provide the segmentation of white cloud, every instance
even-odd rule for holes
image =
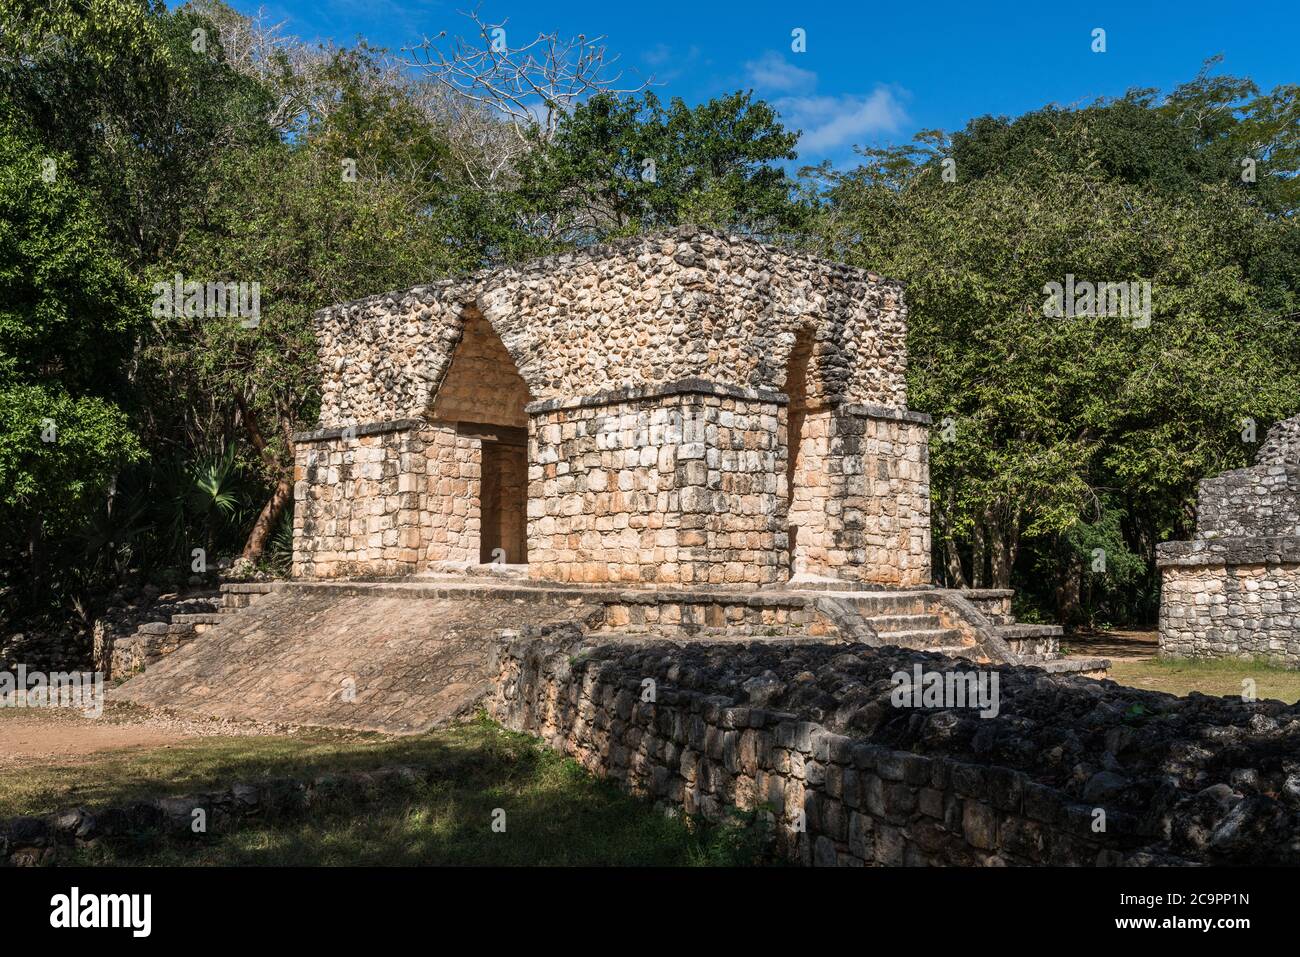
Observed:
[[[658,66],[667,62],[672,58],[673,54],[672,48],[664,43],[661,42],[656,44],[642,53],[642,59],[648,64],[652,66]]]
[[[881,133],[896,133],[908,118],[899,98],[891,88],[882,86],[869,94],[845,94],[834,96],[794,96],[777,99],[773,104],[787,125],[804,131],[798,146],[801,155],[818,154],[861,143],[864,138]]]
[[[767,51],[759,59],[747,62],[745,67],[749,81],[757,89],[781,93],[809,92],[815,88],[817,81],[816,73],[798,67],[790,63],[780,54],[774,51]]]

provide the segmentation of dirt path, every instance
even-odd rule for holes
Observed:
[[[230,720],[185,717],[165,712],[150,712],[132,706],[110,703],[101,717],[89,718],[74,710],[41,708],[37,709],[0,708],[0,769],[16,766],[72,764],[93,755],[114,751],[167,747],[196,738],[219,736],[280,735],[297,733],[297,727]]]
[[[138,747],[159,747],[169,745],[193,736],[182,731],[146,721],[135,723],[121,723],[83,717],[78,714],[45,710],[7,714],[0,718],[0,767],[13,764],[28,764],[32,762],[65,763],[69,759],[107,751]]]
[[[1154,629],[1114,631],[1080,632],[1067,635],[1062,641],[1071,654],[1104,657],[1114,659],[1142,659],[1155,657],[1158,651],[1159,633]]]

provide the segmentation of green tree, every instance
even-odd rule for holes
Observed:
[[[184,8],[170,13],[163,3],[149,0],[52,0],[0,0],[0,100],[52,150],[65,154],[63,174],[77,179],[93,191],[111,236],[132,267],[142,268],[170,254],[180,239],[182,215],[211,199],[206,172],[221,155],[274,142],[278,136],[266,121],[274,106],[267,90],[228,67],[216,31],[207,20]]]
[[[571,242],[623,235],[689,222],[769,236],[789,233],[805,222],[805,208],[797,202],[795,184],[777,162],[794,158],[798,133],[784,130],[771,106],[741,91],[690,108],[676,97],[665,107],[652,92],[635,97],[595,94],[562,119],[552,141],[538,145],[523,163],[519,191],[526,210],[552,240]]]
[[[106,495],[120,469],[143,454],[122,407],[126,390],[125,365],[144,312],[144,301],[123,264],[108,251],[106,230],[87,191],[58,170],[66,157],[46,152],[10,125],[0,125],[0,529],[0,558],[6,580],[21,562],[27,568],[30,601],[38,600],[48,584],[47,540],[74,530],[89,503]]]
[[[941,566],[953,584],[1010,586],[1023,536],[1080,543],[1085,525],[1108,525],[1107,495],[1130,503],[1129,546],[1150,560],[1157,540],[1188,529],[1187,500],[1198,478],[1244,463],[1252,450],[1239,437],[1243,417],[1270,421],[1294,410],[1297,381],[1276,347],[1295,327],[1265,306],[1273,297],[1250,278],[1253,252],[1269,238],[1277,223],[1242,191],[1223,184],[1166,195],[1107,178],[1094,163],[1039,156],[1034,176],[991,175],[971,180],[944,181],[939,160],[915,164],[891,150],[831,182],[823,226],[825,243],[835,254],[905,281],[908,290],[911,403],[941,420],[931,442],[936,542]],[[1096,282],[1150,282],[1150,328],[1134,328],[1130,317],[1089,316],[1045,317],[1046,283],[1065,282],[1068,275]],[[1082,569],[1077,548],[1057,568],[1058,609],[1065,618],[1079,613],[1067,598]]]

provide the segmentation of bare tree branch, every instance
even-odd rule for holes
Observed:
[[[518,156],[531,149],[534,138],[544,143],[552,140],[562,118],[592,94],[632,95],[652,84],[652,77],[633,85],[623,83],[623,72],[616,67],[618,57],[609,55],[604,44],[605,36],[562,39],[558,33],[542,33],[522,46],[512,47],[507,43],[506,20],[488,23],[476,11],[461,14],[472,21],[474,30],[470,40],[460,36],[449,38],[446,31],[402,51],[410,56],[402,63],[423,71],[444,95],[443,108],[460,109],[455,126],[461,131],[464,145],[473,145],[486,163],[481,170],[466,169],[478,185],[491,185],[506,173]],[[504,145],[498,136],[503,120],[514,141]]]

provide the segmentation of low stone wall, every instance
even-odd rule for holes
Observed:
[[[651,591],[608,594],[601,597],[604,610],[603,630],[622,633],[651,632],[657,636],[671,638],[704,636],[749,639],[755,636],[790,636],[815,637],[827,640],[874,640],[869,626],[849,603],[826,598],[785,594],[765,595],[711,594],[703,590],[695,592],[671,592]]]
[[[901,708],[894,705],[895,673],[963,668],[948,658],[859,645],[587,642],[526,636],[501,643],[496,654],[497,690],[490,709],[506,726],[536,734],[589,769],[673,809],[718,821],[731,805],[768,814],[779,851],[800,863],[823,865],[1101,865],[1151,863],[1300,863],[1300,708],[1277,703],[1166,696],[1084,679],[1049,677],[1037,669],[1006,667],[980,670],[999,679],[996,716],[960,707]]]
[[[428,782],[433,772],[429,769],[409,766],[390,766],[367,771],[347,771],[302,778],[263,779],[255,783],[239,783],[218,790],[183,796],[152,798],[94,809],[76,808],[40,816],[23,816],[0,821],[0,866],[30,866],[53,865],[73,850],[123,842],[135,849],[170,841],[196,843],[230,831],[249,820],[294,820],[319,809],[347,802],[363,805],[391,799],[394,792],[411,791]]]

